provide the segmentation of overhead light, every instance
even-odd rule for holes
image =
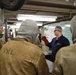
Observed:
[[[62,27],[62,29],[65,29],[65,27]]]
[[[43,27],[50,27],[46,25],[46,26]]]
[[[37,23],[37,26],[42,26],[44,24],[42,23]]]
[[[22,23],[23,22],[18,22],[17,21],[16,26],[20,26]]]
[[[22,23],[23,22],[18,22],[14,25],[12,25],[9,27],[13,29],[14,28],[20,28],[20,27]]]
[[[55,27],[54,26],[50,26],[49,28],[54,29]]]
[[[10,28],[15,29],[15,28],[19,28],[19,26],[13,25],[11,26],[10,27]]]
[[[58,16],[47,16],[35,15],[28,15],[22,14],[18,14],[17,18],[18,20],[22,20],[31,19],[35,21],[50,21],[51,22],[56,21],[57,17]]]
[[[70,24],[67,24],[64,26],[69,27],[70,27]]]
[[[65,0],[68,2],[70,0]]]

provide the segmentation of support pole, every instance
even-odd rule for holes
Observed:
[[[4,21],[4,9],[1,9],[0,7],[0,21],[3,25]]]

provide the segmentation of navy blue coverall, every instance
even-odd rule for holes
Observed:
[[[65,37],[63,36],[64,35],[60,36],[57,40],[56,37],[52,39],[52,41],[46,45],[53,50],[52,51],[52,52],[50,60],[53,62],[55,61],[55,58],[56,54],[60,48],[67,46],[71,45],[70,44],[69,40]]]

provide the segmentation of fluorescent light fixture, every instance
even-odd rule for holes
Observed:
[[[44,24],[42,23],[37,23],[37,26],[42,26]]]
[[[62,27],[62,29],[65,29],[65,27]]]
[[[47,25],[45,26],[43,27],[50,27]]]
[[[28,15],[22,14],[18,14],[17,18],[18,20],[22,20],[31,19],[35,21],[50,21],[51,22],[56,21],[57,17],[58,16],[47,16],[35,15]]]
[[[23,22],[18,22],[17,21],[16,26],[20,26],[22,23]]]
[[[18,22],[14,25],[10,25],[10,28],[14,29],[15,28],[19,28],[21,26],[22,22]],[[8,24],[8,26],[9,26],[9,25]]]
[[[70,0],[65,0],[68,2]]]
[[[54,26],[50,26],[49,28],[54,29],[55,27]]]
[[[16,29],[14,28],[19,28],[19,26],[15,25],[6,25],[11,27],[9,28]]]
[[[70,24],[67,24],[64,26],[69,27],[70,27]]]
[[[9,27],[14,29],[15,28],[19,28],[19,26],[14,25],[12,26]]]

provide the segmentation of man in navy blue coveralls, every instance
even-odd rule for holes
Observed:
[[[46,46],[47,46],[52,49],[52,53],[51,56],[47,56],[46,57],[47,60],[48,58],[49,57],[52,62],[56,61],[55,60],[56,53],[57,53],[60,48],[67,46],[71,45],[70,44],[68,39],[62,35],[62,28],[60,26],[56,26],[54,32],[54,33],[56,37],[51,40],[53,41],[49,42],[48,41],[45,36],[41,39],[45,42]]]

